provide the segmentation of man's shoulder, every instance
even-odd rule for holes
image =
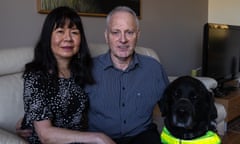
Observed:
[[[108,53],[106,53],[93,57],[93,62],[96,63],[100,63],[98,62],[102,63],[107,61],[107,57]]]
[[[97,70],[98,72],[101,68],[102,70],[113,64],[111,62],[109,56],[109,54],[108,53],[104,53],[104,54],[99,55],[93,58],[93,63],[94,65],[93,70],[96,71]]]
[[[93,56],[93,59],[96,60],[102,59],[102,58],[107,56],[108,54],[109,56],[109,51],[105,52],[104,52],[97,55]]]
[[[139,61],[149,64],[152,64],[161,65],[161,64],[158,60],[153,57],[141,54],[137,53],[136,54],[136,55]]]

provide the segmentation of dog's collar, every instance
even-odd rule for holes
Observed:
[[[172,135],[171,134],[167,129],[168,128],[164,127],[163,128],[161,135],[161,140],[163,144],[201,144],[205,143],[210,144],[220,144],[221,142],[221,141],[218,135],[215,133],[211,131],[207,131],[205,135],[201,136],[201,137],[190,140],[186,140],[177,138]]]

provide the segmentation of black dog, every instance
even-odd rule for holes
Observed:
[[[214,124],[215,120],[217,117],[217,112],[216,108],[214,104],[214,98],[212,94],[206,88],[201,81],[192,77],[188,76],[182,76],[175,80],[171,83],[169,85],[166,89],[163,97],[159,104],[162,112],[162,116],[165,117],[164,122],[165,126],[170,133],[175,137],[181,139],[187,140],[191,140],[197,138],[206,134],[210,130],[216,133],[216,128]]]

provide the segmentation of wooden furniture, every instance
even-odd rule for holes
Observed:
[[[225,96],[223,97],[215,98],[215,101],[219,103],[223,104],[227,112],[227,116],[225,120],[227,122],[228,122],[239,116],[240,116],[240,89],[238,88],[239,89],[230,92]]]

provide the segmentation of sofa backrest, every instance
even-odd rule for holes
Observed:
[[[33,48],[31,47],[18,47],[20,48],[15,48],[1,49],[0,56],[0,76],[5,75],[16,73],[23,71],[24,67],[25,64],[30,61],[33,57]]]
[[[92,57],[94,57],[104,53],[108,51],[109,48],[108,47],[106,44],[89,44],[89,46]],[[155,51],[149,48],[144,47],[140,46],[137,46],[135,50],[138,53],[149,56],[154,58],[158,61],[160,62],[160,60],[158,56]]]
[[[26,63],[32,60],[33,56],[33,47],[20,47],[18,48],[0,49],[0,128],[4,129],[11,132],[15,132],[15,126],[17,121],[22,117],[24,112],[23,107],[23,85],[22,72]],[[108,46],[105,44],[89,44],[90,50],[92,57],[99,55],[108,51]],[[136,52],[153,57],[159,61],[159,59],[157,55],[152,49],[141,47],[137,47]]]
[[[24,68],[25,63],[30,61],[32,59],[33,55],[33,48],[29,47],[18,47],[20,48],[16,48],[2,49],[0,51],[0,128],[13,132],[15,131],[15,125],[17,121],[21,117],[23,116],[23,101],[22,97],[23,93],[23,87],[22,72]]]
[[[0,76],[5,75],[21,72],[22,72],[26,63],[32,60],[33,56],[33,47],[28,46],[28,47],[11,48],[5,49],[0,49]],[[108,46],[105,44],[89,44],[89,46],[92,57],[102,54],[108,51]],[[152,57],[159,61],[160,61],[158,56],[157,55],[152,49],[139,46],[137,46],[136,51],[138,53]]]

